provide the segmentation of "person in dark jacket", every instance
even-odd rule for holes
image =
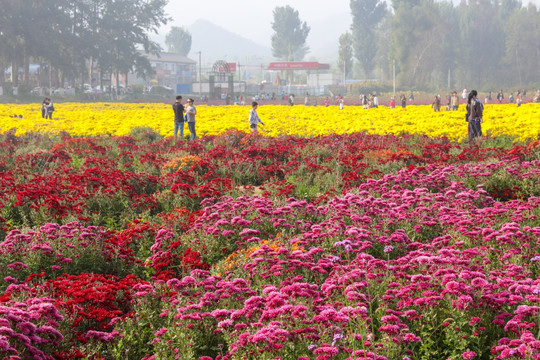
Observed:
[[[434,102],[432,103],[432,107],[436,113],[440,111],[441,102],[439,97],[437,96],[434,97]]]
[[[469,135],[469,141],[475,140],[474,138],[482,136],[481,125],[483,118],[483,110],[484,108],[482,103],[477,97],[477,90],[473,90],[469,93],[466,108],[467,112],[467,116]]]
[[[183,96],[180,95],[176,96],[176,101],[172,106],[175,115],[174,122],[174,137],[176,141],[177,137],[178,131],[180,134],[180,138],[183,139],[184,137],[184,111],[185,113],[184,107],[182,103],[182,97]]]
[[[46,104],[47,98],[45,98],[42,102],[42,108],[41,110],[42,114],[42,118],[45,118],[46,114],[47,114],[46,109]]]
[[[501,104],[504,99],[504,96],[502,88],[497,95],[497,97],[496,97],[499,104]]]
[[[55,109],[54,110],[54,106],[50,98],[46,98],[43,103],[42,116],[44,113],[44,118],[52,120],[52,116]]]

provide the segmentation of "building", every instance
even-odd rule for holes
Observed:
[[[129,84],[158,85],[171,88],[178,93],[192,93],[192,84],[197,81],[197,62],[179,54],[163,52],[158,56],[150,54],[145,55],[149,60],[154,72],[151,78],[144,79],[138,77],[133,73],[129,74]]]

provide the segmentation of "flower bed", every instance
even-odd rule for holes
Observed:
[[[371,134],[425,134],[432,137],[445,136],[455,140],[464,140],[467,136],[467,124],[465,120],[465,107],[463,103],[458,111],[446,111],[434,113],[430,105],[408,106],[405,110],[400,107],[393,109],[382,106],[365,111],[361,106],[347,106],[341,111],[338,106],[305,106],[261,105],[257,110],[266,126],[260,126],[259,131],[269,136],[291,135],[302,136],[321,136],[337,133],[353,133],[362,131]],[[0,129],[16,128],[18,134],[29,132],[67,132],[76,136],[116,135],[121,136],[128,135],[134,127],[150,127],[163,136],[172,136],[174,115],[170,104],[162,104],[93,103],[87,104],[73,103],[57,104],[53,121],[41,118],[40,106],[36,105],[0,105]],[[514,104],[496,104],[486,105],[484,114],[483,131],[495,136],[503,135],[516,137],[523,141],[530,139],[536,140],[540,132],[540,125],[537,120],[540,115],[540,104],[529,103],[518,107]],[[197,135],[218,135],[230,129],[249,131],[248,117],[250,106],[211,106],[197,104]],[[8,117],[13,114],[23,114],[23,119]],[[186,137],[189,132],[186,125]]]
[[[510,144],[505,137],[489,137],[471,144],[422,135],[335,134],[307,139],[294,136],[268,137],[231,130],[190,142],[175,142],[152,131],[140,129],[124,136],[75,137],[65,132],[54,134],[4,132],[0,137],[0,348],[1,357],[47,359],[207,359],[540,359],[539,319],[540,301],[540,142]]]

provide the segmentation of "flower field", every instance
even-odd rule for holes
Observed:
[[[472,143],[456,141],[465,137],[464,111],[434,114],[423,106],[400,109],[373,109],[261,106],[259,112],[269,133],[247,134],[247,107],[198,107],[197,125],[203,135],[195,141],[173,141],[170,106],[111,104],[56,104],[58,120],[43,121],[34,107],[27,105],[0,107],[0,221],[0,359],[269,359],[362,359],[377,360],[540,359],[540,143],[538,139],[538,105],[488,107],[485,126],[493,135]],[[23,113],[24,119],[11,119],[8,112]]]
[[[346,106],[342,111],[336,106],[283,106],[261,105],[258,112],[266,126],[260,130],[266,135],[275,137],[280,135],[317,136],[339,133],[351,133],[363,131],[372,134],[390,134],[399,135],[404,133],[423,134],[433,137],[445,136],[451,139],[461,140],[467,137],[467,130],[464,118],[464,104],[459,111],[454,111],[434,113],[430,106],[409,106],[405,109],[400,108],[390,109],[382,106],[376,109],[365,110],[360,106]],[[163,136],[173,136],[173,121],[174,117],[171,106],[166,104],[78,103],[56,104],[53,121],[41,119],[40,105],[0,105],[0,129],[17,129],[17,135],[28,131],[57,133],[65,130],[75,136],[86,136],[109,135],[123,136],[129,134],[131,128],[148,125]],[[508,135],[517,137],[523,141],[536,138],[540,132],[540,108],[538,104],[530,103],[517,108],[514,104],[498,105],[487,105],[484,116],[483,131],[495,136]],[[248,117],[250,106],[208,106],[195,104],[197,108],[197,133],[205,135],[217,135],[229,129],[234,129],[249,132]],[[23,115],[24,119],[15,119],[8,117],[14,114]]]

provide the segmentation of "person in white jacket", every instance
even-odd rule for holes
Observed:
[[[250,110],[249,117],[249,121],[250,127],[252,132],[256,132],[258,123],[262,124],[264,127],[264,124],[259,117],[256,110],[258,106],[258,102],[253,101],[252,104],[252,109]]]

